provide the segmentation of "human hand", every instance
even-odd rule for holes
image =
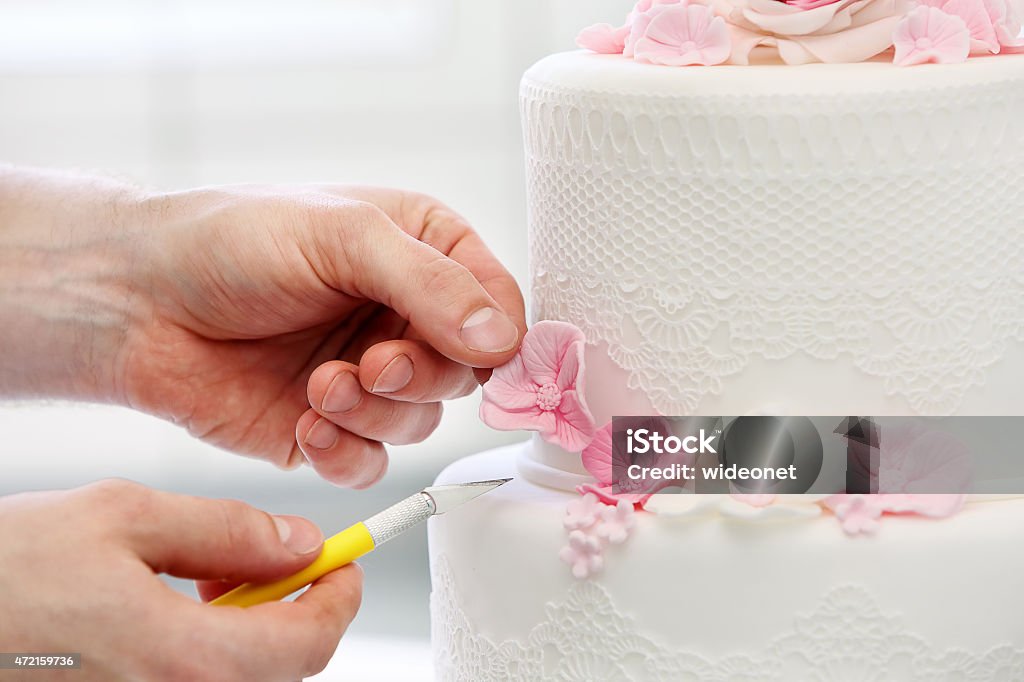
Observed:
[[[169,589],[155,574],[162,573],[208,581],[200,589],[207,600],[240,582],[275,580],[302,569],[319,554],[323,538],[313,523],[297,517],[274,517],[240,502],[197,498],[160,492],[115,479],[73,490],[23,494],[0,498],[0,595],[0,651],[81,652],[83,667],[48,677],[78,682],[130,680],[247,681],[295,680],[323,670],[361,603],[362,571],[352,564],[319,579],[293,602],[267,603],[245,609],[204,605]]]
[[[511,358],[525,329],[523,302],[518,286],[463,219],[430,197],[391,190],[308,186],[296,188],[251,187],[192,191],[149,200],[157,220],[147,244],[145,291],[150,310],[128,334],[123,371],[128,404],[184,424],[193,434],[228,449],[265,458],[285,468],[309,461],[322,476],[336,483],[364,487],[382,477],[388,460],[381,442],[402,444],[423,440],[439,423],[442,400],[466,395],[477,386],[472,368],[491,368]]]
[[[0,394],[80,398],[117,402],[170,419],[213,444],[290,468],[308,460],[321,475],[335,483],[364,487],[384,474],[387,461],[382,442],[399,444],[420,441],[438,425],[442,400],[469,394],[477,385],[472,368],[491,368],[511,359],[526,328],[520,288],[462,218],[430,197],[391,190],[330,186],[213,188],[170,194],[148,194],[115,182],[36,171],[0,168],[0,345],[6,352],[0,367]]]

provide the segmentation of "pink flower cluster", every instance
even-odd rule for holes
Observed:
[[[579,46],[603,54],[622,54],[641,62],[675,66],[721,64],[729,59],[731,48],[729,33],[724,19],[702,2],[674,0],[640,0],[629,15],[625,25],[616,28],[608,24],[599,24],[583,30],[576,39]]]
[[[1024,45],[1020,37],[1024,12],[1024,3],[1019,0],[918,0],[918,6],[901,19],[894,30],[893,39],[895,48],[894,63],[901,65],[911,65],[925,63],[957,63],[965,61],[972,54],[998,54],[1005,48],[1016,48]]]
[[[568,543],[560,552],[560,558],[569,565],[575,578],[583,579],[600,571],[603,566],[603,554],[607,544],[621,544],[627,539],[635,524],[634,506],[626,501],[621,501],[613,507],[603,504],[594,494],[587,494],[568,503],[563,521],[564,528],[569,532]]]
[[[1024,17],[1024,0],[639,0],[622,26],[598,24],[583,30],[576,39],[579,46],[601,54],[618,54],[646,63],[680,66],[690,65],[747,64],[755,47],[774,50],[782,61],[790,65],[813,62],[836,63],[864,61],[895,47],[893,61],[899,65],[963,62],[971,55],[993,54],[1024,47],[1020,34]]]

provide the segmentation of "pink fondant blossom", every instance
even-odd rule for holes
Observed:
[[[616,469],[623,470],[627,465],[626,456],[615,449],[613,442],[613,423],[609,421],[595,433],[594,437],[581,453],[581,460],[584,467],[596,480],[596,484],[586,484],[578,486],[577,491],[582,495],[591,493],[606,505],[617,505],[621,499],[641,507],[654,493],[648,489],[643,481],[621,480],[616,483]],[[645,427],[653,431],[665,432],[669,429],[667,421],[660,418],[646,419],[637,427]],[[635,485],[635,490],[627,489],[629,485]]]
[[[879,527],[881,518],[886,514],[899,514],[916,515],[932,518],[945,518],[953,515],[961,509],[966,499],[964,494],[838,494],[824,499],[821,503],[833,512],[841,524],[844,531],[851,535],[862,533],[874,533]]]
[[[1024,35],[1022,35],[1022,22],[1024,22],[1024,0],[985,0],[986,8],[992,20],[1000,46],[1002,51],[1019,52],[1024,45]]]
[[[622,54],[630,29],[628,25],[616,27],[606,23],[592,25],[582,30],[578,35],[576,39],[577,46],[601,54]]]
[[[728,59],[730,54],[730,38],[724,19],[717,17],[709,7],[697,4],[680,4],[669,7],[651,19],[643,35],[634,46],[635,57],[638,61],[673,66],[720,64]]]
[[[583,579],[601,570],[603,566],[603,548],[600,539],[590,535],[580,530],[575,530],[569,533],[568,545],[562,548],[559,555],[564,562],[570,565],[573,575],[579,579]]]
[[[670,8],[683,5],[682,0],[643,0],[638,2],[627,18],[626,27],[629,29],[625,40],[623,54],[627,57],[633,58],[635,54],[635,46],[645,35],[651,21],[662,12]]]
[[[566,514],[563,520],[564,527],[568,530],[585,530],[597,523],[602,511],[605,507],[594,494],[585,494],[580,497],[569,502],[566,509]]]
[[[825,506],[831,509],[840,522],[843,529],[848,535],[869,534],[874,532],[878,529],[884,506],[877,495],[839,495],[828,498],[824,501]]]
[[[971,35],[964,20],[934,7],[921,6],[912,11],[899,21],[893,32],[893,42],[895,47],[894,64],[905,66],[927,63],[949,64],[966,61],[971,49]]]
[[[605,539],[612,544],[620,544],[625,541],[636,522],[634,506],[627,501],[620,499],[615,506],[602,506],[599,515],[599,520],[595,528],[595,532],[598,537]]]
[[[594,420],[583,398],[584,352],[585,338],[579,329],[568,323],[553,321],[542,321],[533,326],[524,338],[520,351],[510,362],[495,369],[489,381],[484,385],[480,416],[487,425],[500,430],[526,429],[539,432],[545,440],[571,451],[580,451],[593,439],[595,429]]]
[[[921,5],[936,8],[950,15],[957,16],[963,20],[968,30],[970,37],[970,53],[998,53],[1001,47],[997,34],[993,17],[985,0],[919,0]]]

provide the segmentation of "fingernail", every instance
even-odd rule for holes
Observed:
[[[372,393],[393,393],[407,386],[413,377],[414,367],[410,358],[404,354],[400,354],[387,364],[378,376],[372,387]]]
[[[294,553],[299,555],[308,554],[320,548],[323,542],[322,533],[312,523],[296,517],[280,516],[272,516],[275,525],[281,541],[284,546]]]
[[[484,307],[469,315],[464,322],[460,331],[460,336],[464,344],[472,350],[483,352],[502,352],[507,351],[514,347],[518,339],[518,329],[512,321],[503,313],[491,307]]]
[[[326,392],[322,404],[323,411],[333,413],[345,413],[350,411],[358,405],[362,398],[362,389],[358,380],[352,372],[343,371],[333,379]]]
[[[321,450],[330,449],[337,441],[340,434],[338,427],[324,418],[319,418],[309,430],[304,438],[304,442],[311,447]]]

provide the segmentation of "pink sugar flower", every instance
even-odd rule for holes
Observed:
[[[723,18],[717,17],[709,7],[696,4],[679,4],[667,7],[651,19],[643,35],[634,46],[635,57],[638,61],[673,66],[700,65],[711,65],[723,63],[730,57],[731,43],[728,30]]]
[[[919,0],[920,5],[938,8],[947,14],[960,17],[967,27],[971,40],[971,53],[981,53],[988,52],[994,54],[1000,52],[1001,47],[997,32],[996,22],[998,14],[998,7],[988,4],[986,0]]]
[[[945,518],[959,512],[967,497],[962,494],[837,494],[824,499],[821,504],[832,511],[840,522],[843,529],[848,535],[867,534],[877,531],[883,514],[912,514],[932,518]]]
[[[592,494],[605,504],[615,506],[621,500],[625,500],[634,505],[642,506],[653,494],[642,481],[621,480],[619,486],[614,485],[616,468],[623,469],[627,463],[624,454],[616,451],[613,442],[613,423],[609,421],[595,433],[594,437],[581,453],[581,461],[584,467],[596,480],[596,484],[586,484],[578,486],[577,490],[581,495]],[[666,432],[668,425],[664,419],[656,418],[649,424],[642,424],[653,431]],[[623,490],[622,484],[634,483],[637,487],[635,491]]]
[[[919,6],[900,20],[893,31],[893,40],[895,48],[894,63],[901,66],[921,64],[930,62],[944,64],[965,62],[970,52],[971,46],[971,35],[967,25],[962,18],[933,7]]]
[[[626,26],[628,29],[623,52],[626,57],[633,58],[635,53],[635,45],[644,35],[650,23],[654,17],[671,6],[680,5],[682,0],[640,0],[627,18]]]
[[[875,532],[879,526],[879,521],[883,512],[883,505],[876,495],[838,495],[825,500],[825,505],[829,507],[840,521],[843,529],[848,535],[867,534]]]
[[[579,579],[583,579],[601,570],[603,566],[603,548],[599,538],[591,536],[580,530],[574,530],[569,535],[568,545],[562,548],[559,555],[562,560],[570,566],[574,576]]]
[[[594,438],[595,423],[583,396],[584,354],[585,339],[581,331],[571,324],[555,321],[542,321],[533,326],[525,336],[520,350],[510,362],[495,369],[491,378],[484,386],[480,415],[482,420],[493,428],[501,430],[525,429],[539,432],[545,440],[570,451],[580,451]]]
[[[590,50],[599,54],[622,54],[630,28],[628,24],[621,27],[615,27],[606,23],[599,23],[583,29],[576,38],[576,45],[582,48]]]
[[[636,522],[634,505],[625,500],[620,499],[615,506],[602,506],[599,515],[599,520],[594,533],[599,537],[605,539],[612,544],[619,544],[625,541]]]
[[[605,507],[594,494],[584,494],[583,496],[568,503],[562,525],[568,530],[586,530],[595,524],[598,520],[602,511]]]

